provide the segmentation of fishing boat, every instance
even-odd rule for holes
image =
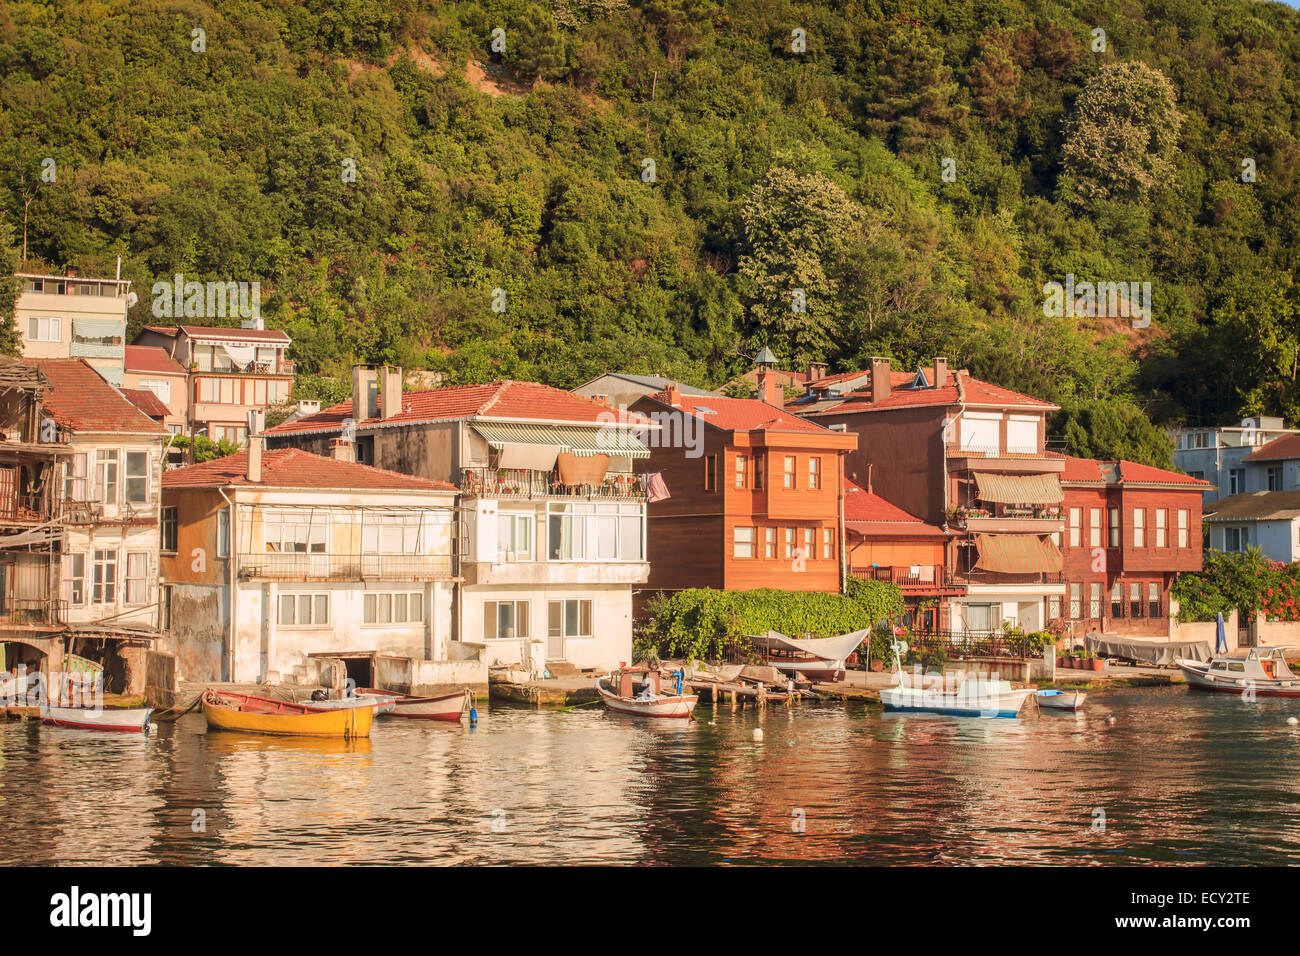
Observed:
[[[1180,657],[1175,662],[1185,676],[1190,688],[1217,692],[1240,693],[1252,691],[1259,696],[1300,697],[1300,680],[1290,669],[1285,658],[1285,652],[1291,646],[1279,646],[1268,648],[1250,648],[1245,657],[1214,656],[1208,661],[1198,661]]]
[[[395,717],[449,721],[460,721],[469,709],[471,698],[470,690],[466,689],[444,695],[419,697],[400,695],[396,695],[391,715]]]
[[[660,692],[660,675],[657,670],[641,669],[621,669],[601,677],[596,681],[596,687],[608,710],[637,716],[659,718],[690,718],[699,699],[696,695],[673,694],[665,695]]]
[[[84,729],[131,732],[147,732],[153,708],[119,708],[42,706],[40,714],[41,722],[54,725]]]
[[[957,716],[1017,718],[1026,700],[1036,692],[1032,689],[1014,689],[1009,681],[977,675],[958,675],[955,680],[946,675],[929,686],[908,684],[901,666],[901,656],[907,649],[905,642],[897,641],[893,643],[896,684],[879,690],[884,710],[938,713]]]
[[[345,696],[340,698],[319,700],[311,699],[301,702],[314,709],[338,709],[352,707],[369,707],[375,715],[392,711],[398,695],[386,692],[365,690],[359,691],[354,696]]]
[[[1038,690],[1036,694],[1036,702],[1040,708],[1057,711],[1076,711],[1081,710],[1086,699],[1086,693],[1077,691],[1047,690]]]
[[[869,628],[825,638],[793,638],[771,630],[750,637],[754,644],[765,651],[768,664],[788,675],[802,674],[810,680],[821,682],[842,682],[845,678],[845,660],[870,634]]]
[[[271,734],[346,737],[369,737],[373,718],[372,707],[352,707],[329,709],[226,691],[206,690],[202,696],[202,707],[209,729]]]

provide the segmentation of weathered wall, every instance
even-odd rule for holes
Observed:
[[[231,680],[225,671],[224,648],[227,614],[224,590],[214,586],[177,583],[171,589],[171,627],[167,643],[170,650],[176,657],[175,670],[177,680],[201,682]]]

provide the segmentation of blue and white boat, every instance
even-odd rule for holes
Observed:
[[[941,713],[955,716],[1016,718],[1026,700],[1035,694],[1034,689],[1014,689],[1010,682],[985,675],[946,675],[927,686],[919,674],[910,685],[901,668],[901,654],[906,652],[906,644],[900,641],[893,645],[897,684],[880,690],[881,701],[887,711]]]
[[[1040,690],[1036,692],[1036,700],[1039,707],[1045,709],[1059,711],[1076,711],[1081,710],[1086,699],[1086,694],[1078,691],[1054,690]]]

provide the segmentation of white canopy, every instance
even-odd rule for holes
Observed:
[[[769,649],[780,649],[797,651],[808,654],[820,660],[839,662],[853,652],[870,634],[870,627],[849,633],[825,638],[794,639],[774,631],[769,630],[760,635],[749,635],[756,645]]]

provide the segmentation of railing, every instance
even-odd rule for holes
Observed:
[[[0,623],[12,625],[43,625],[56,626],[65,623],[68,604],[66,600],[50,598],[14,598],[7,601],[0,609]]]
[[[192,365],[190,371],[199,374],[236,375],[293,375],[295,371],[295,362],[288,360],[283,360],[278,363],[271,361],[252,361],[242,365],[232,362],[230,366],[223,368],[214,367],[206,369]]]
[[[342,555],[303,553],[239,553],[238,558],[238,577],[243,580],[287,580],[357,581],[364,580],[410,581],[445,579],[452,575],[453,564],[451,555],[388,555],[384,554]]]
[[[854,568],[851,572],[854,577],[864,580],[873,580],[890,582],[905,588],[933,589],[944,587],[945,578],[943,566],[917,566],[917,574],[912,574],[912,566],[873,566],[862,568]]]
[[[998,444],[969,444],[965,445],[955,442],[950,442],[947,446],[947,454],[949,458],[977,457],[992,458],[1027,458],[1042,457],[1042,452],[1035,447],[1025,446],[1008,446],[1004,448]]]
[[[1018,573],[1012,572],[990,571],[984,569],[950,570],[947,576],[948,585],[963,586],[970,584],[1011,585],[1038,584],[1065,584],[1064,572],[1028,572]]]
[[[496,469],[483,467],[462,469],[462,488],[466,493],[501,498],[525,499],[539,497],[577,497],[593,499],[638,500],[646,497],[647,478],[643,475],[610,475],[599,484],[564,484],[548,473],[529,469]]]
[[[984,631],[979,630],[941,631],[924,635],[914,634],[905,638],[910,650],[919,650],[933,651],[941,647],[949,659],[983,657],[1023,659],[1032,655],[1028,635],[1006,635],[1000,629]]]

